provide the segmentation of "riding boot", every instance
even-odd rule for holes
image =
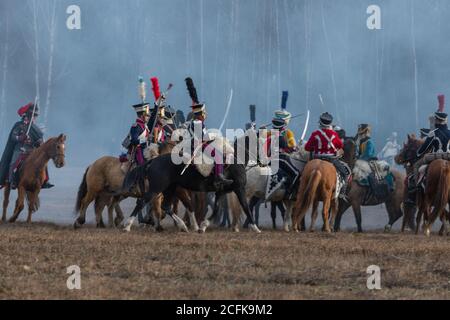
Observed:
[[[226,178],[225,177],[223,173],[224,171],[224,165],[221,163],[216,163],[215,166],[215,177],[214,186],[218,189],[222,189],[226,187],[231,185],[234,181]]]
[[[49,178],[48,169],[46,169],[46,178],[44,183],[41,188],[44,189],[49,189],[53,187],[54,187],[54,185],[50,183],[49,182]]]
[[[226,179],[224,175],[222,174],[218,174],[220,175],[216,175],[215,178],[214,184],[217,189],[222,189],[233,184],[234,181],[229,179]]]

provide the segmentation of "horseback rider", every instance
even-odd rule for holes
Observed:
[[[133,106],[137,114],[137,118],[135,122],[130,129],[129,136],[129,143],[125,146],[128,150],[128,154],[133,162],[134,160],[137,165],[141,165],[145,163],[144,151],[148,145],[149,135],[150,131],[147,125],[150,118],[149,103],[142,103]]]
[[[196,144],[201,144],[201,151],[205,151],[208,146],[214,139],[208,134],[205,123],[207,117],[206,106],[204,103],[200,103],[198,98],[196,89],[191,78],[186,78],[185,80],[189,94],[192,100],[192,110],[190,119],[186,125],[192,139],[191,143],[192,158],[196,157],[198,152]],[[214,185],[219,189],[231,185],[234,181],[224,177],[224,163],[223,154],[216,149],[211,151],[211,156],[214,157],[214,174],[215,178]]]
[[[172,136],[172,134],[177,128],[175,121],[176,113],[176,111],[169,106],[168,106],[164,108],[164,112],[161,117],[160,122],[162,126],[162,135],[159,141],[160,142],[170,141]]]
[[[343,143],[340,137],[333,129],[332,123],[333,119],[332,115],[327,112],[320,115],[319,125],[319,129],[313,132],[305,146],[305,150],[312,153],[313,158],[329,161],[334,165],[338,173],[342,178],[343,185],[340,191],[340,196],[344,196],[346,191],[346,186],[351,173],[351,171],[347,164],[339,160],[343,153]]]
[[[375,150],[375,146],[371,138],[371,127],[367,124],[361,124],[358,126],[358,130],[356,139],[356,143],[358,147],[359,156],[357,157],[361,160],[367,161],[369,162],[373,160],[377,160],[377,158]]]
[[[39,127],[35,123],[39,113],[38,104],[30,103],[18,109],[18,114],[22,119],[14,125],[10,133],[0,164],[0,187],[2,187],[9,183],[12,189],[16,189],[18,182],[19,175],[18,175],[20,167],[25,160],[32,151],[40,146],[44,142],[43,133]],[[49,183],[48,172],[46,168],[46,178],[42,188],[46,190],[55,186]]]
[[[413,171],[412,175],[408,177],[408,197],[407,201],[412,204],[415,204],[417,188],[421,185],[422,179],[426,174],[427,167],[430,162],[436,159],[443,159],[448,160],[450,159],[449,155],[450,151],[449,145],[450,139],[450,131],[448,128],[448,116],[444,111],[444,105],[445,97],[439,94],[438,98],[439,104],[438,111],[432,116],[430,116],[430,129],[425,128],[420,130],[421,135],[425,140],[421,147],[417,150],[416,159],[413,163],[414,163]],[[430,159],[427,159],[426,154],[432,154]]]
[[[297,180],[300,174],[298,168],[292,163],[291,156],[297,149],[297,145],[294,132],[288,128],[292,115],[287,110],[288,91],[283,91],[282,98],[281,108],[275,111],[272,121],[272,126],[273,130],[269,131],[266,142],[266,152],[268,157],[271,157],[272,144],[273,140],[278,138],[279,155],[279,159],[272,159],[272,162],[278,161],[280,172],[272,177],[268,187],[267,197],[269,197],[284,184],[286,187],[286,195],[291,195],[295,188]]]

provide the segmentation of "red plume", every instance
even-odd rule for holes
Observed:
[[[18,115],[22,117],[32,106],[33,108],[33,103],[31,102],[26,105],[25,105],[18,109]]]
[[[161,96],[160,89],[159,85],[158,78],[154,77],[150,79],[152,84],[152,89],[155,99],[156,102],[160,97]]]
[[[445,100],[445,96],[443,95],[438,95],[438,101],[439,103],[438,112],[444,112]]]

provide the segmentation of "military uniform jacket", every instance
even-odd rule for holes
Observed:
[[[446,125],[436,125],[436,129],[431,131],[426,139],[424,143],[419,149],[417,153],[417,157],[422,157],[425,153],[430,152],[450,152],[449,147],[450,135],[450,131]]]

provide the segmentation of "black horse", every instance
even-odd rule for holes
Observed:
[[[215,192],[215,200],[213,212],[210,218],[206,218],[202,223],[199,231],[204,232],[211,222],[217,215],[219,211],[219,205],[224,196],[228,193],[233,192],[237,195],[239,201],[246,215],[250,222],[249,226],[254,232],[261,232],[255,224],[245,195],[246,179],[246,163],[242,164],[238,160],[239,157],[235,154],[234,159],[236,164],[230,164],[224,169],[224,177],[234,181],[231,185],[218,189],[214,182],[214,176],[204,177],[198,172],[194,165],[189,165],[183,174],[182,173],[186,165],[184,164],[176,164],[172,161],[171,154],[167,154],[158,157],[147,163],[143,166],[133,170],[124,182],[124,189],[128,190],[136,183],[143,187],[145,179],[151,182],[148,188],[144,194],[143,198],[137,200],[136,206],[133,211],[126,225],[125,230],[129,231],[134,220],[137,214],[158,195],[162,193],[164,197],[162,205],[162,210],[173,219],[181,230],[187,231],[187,228],[183,220],[173,213],[171,204],[175,195],[175,191],[178,186],[192,191],[201,192]],[[246,138],[245,159],[244,163],[248,161],[248,141]],[[235,142],[235,150],[237,150],[237,139]]]

